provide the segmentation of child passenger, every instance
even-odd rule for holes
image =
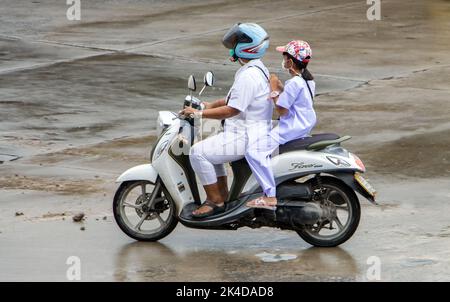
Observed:
[[[273,128],[268,134],[260,137],[248,147],[245,156],[255,177],[263,191],[264,195],[247,203],[248,207],[275,209],[277,204],[276,191],[276,186],[271,165],[271,155],[279,146],[293,140],[301,138],[309,135],[316,122],[316,116],[313,106],[313,98],[315,90],[315,83],[312,76],[306,68],[311,57],[311,49],[308,43],[304,41],[291,41],[285,46],[276,47],[277,51],[282,52],[283,57],[282,68],[289,72],[292,78],[286,81],[283,89],[281,82],[275,75],[271,75],[270,82],[272,91],[270,97],[273,101],[280,118],[278,126]]]

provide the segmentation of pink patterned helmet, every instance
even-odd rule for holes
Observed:
[[[312,53],[311,47],[310,46],[306,41],[298,40],[294,40],[290,42],[287,45],[283,46],[276,47],[276,50],[280,52],[285,52],[289,54],[293,57],[301,62],[308,63],[311,57]]]

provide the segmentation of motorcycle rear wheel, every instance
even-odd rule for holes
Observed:
[[[172,199],[165,196],[160,180],[157,180],[156,184],[146,181],[131,181],[122,183],[116,192],[113,203],[113,211],[116,222],[122,231],[130,237],[139,241],[156,241],[165,237],[171,233],[176,226],[178,222],[176,215],[176,206]],[[154,227],[150,228],[151,223]],[[144,228],[144,223],[147,228]]]
[[[329,206],[330,207],[347,213],[347,219],[345,223],[342,223],[341,218],[336,214],[337,218],[330,221],[326,220],[316,224],[297,231],[298,235],[305,241],[310,244],[317,247],[335,247],[347,241],[355,232],[359,224],[361,212],[358,198],[352,189],[340,181],[331,177],[323,177],[321,188],[325,189],[325,197],[326,195],[325,207]],[[333,224],[339,229],[336,234],[320,234],[322,230],[330,232],[334,229]],[[314,190],[319,189],[317,184],[312,186]]]

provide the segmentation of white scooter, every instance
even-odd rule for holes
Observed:
[[[245,159],[232,162],[231,166],[234,176],[224,212],[204,219],[194,219],[191,212],[201,204],[197,181],[189,160],[189,150],[195,135],[193,118],[184,118],[172,112],[161,111],[157,120],[158,138],[151,152],[151,163],[136,166],[123,173],[116,181],[121,184],[115,195],[113,203],[114,216],[119,226],[128,236],[141,241],[156,241],[170,234],[179,222],[191,228],[235,230],[244,226],[255,228],[266,226],[296,231],[303,240],[315,246],[328,247],[340,245],[351,237],[359,224],[360,216],[360,204],[356,192],[375,204],[375,190],[361,175],[366,169],[358,157],[340,146],[341,142],[350,139],[349,135],[341,137],[335,134],[317,134],[310,137],[299,139],[280,146],[278,154],[272,159],[274,174],[276,179],[278,204],[276,210],[271,210],[245,207],[246,202],[262,195],[261,189],[253,176]],[[191,106],[201,109],[200,101],[191,94],[196,88],[194,76],[189,76],[188,87],[192,92],[185,99],[184,106]],[[214,77],[212,72],[206,72],[204,80],[205,87],[213,85]]]

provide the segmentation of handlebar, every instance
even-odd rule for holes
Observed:
[[[178,119],[182,119],[182,120],[186,119],[186,115],[185,117],[183,114],[178,113],[172,120]],[[191,114],[187,117],[189,118],[191,118],[191,119],[195,117],[193,116],[195,115]]]
[[[184,107],[182,108],[191,107],[198,110],[203,110],[205,109],[205,105],[197,98],[193,96],[189,95],[188,94],[185,98],[184,103]],[[172,119],[174,120],[178,118],[179,119],[184,119],[188,118],[193,119],[195,115],[191,114],[187,117],[179,113]]]

